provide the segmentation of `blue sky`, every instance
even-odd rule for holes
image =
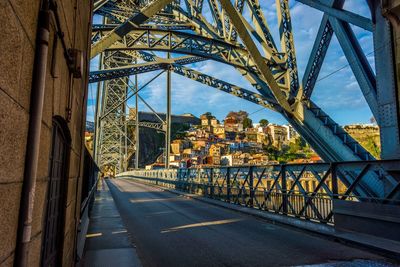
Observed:
[[[372,115],[338,42],[335,36],[333,38],[311,99],[320,106],[335,120],[342,125],[354,123],[368,123]],[[215,89],[172,73],[172,110],[173,114],[191,113],[198,116],[207,111],[211,112],[221,121],[229,111],[247,110],[253,122],[257,122],[264,117],[272,122],[282,124],[286,123],[285,119],[278,113],[265,109],[260,110],[262,107],[222,92]],[[291,9],[292,23],[300,80],[302,78],[322,17],[322,13],[298,2],[291,0]],[[190,67],[205,73],[250,90],[255,91],[249,83],[231,66],[209,60],[191,65]],[[166,74],[163,74],[141,92],[141,96],[155,109],[160,112],[166,112]],[[260,1],[275,41],[279,47],[279,37],[275,7],[275,0]],[[373,69],[374,65],[372,34],[358,27],[352,27]],[[366,17],[371,17],[365,0],[346,1],[345,8]],[[93,84],[89,86],[89,95],[87,120],[93,121],[94,107],[97,85]],[[139,87],[157,74],[157,72],[138,75]],[[91,69],[95,71],[97,63],[95,59],[91,63]],[[142,102],[139,106],[139,110],[148,111]],[[129,101],[127,106],[134,107],[134,101]]]

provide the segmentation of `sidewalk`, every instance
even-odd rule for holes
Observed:
[[[135,249],[130,241],[128,233],[121,218],[105,180],[99,181],[98,190],[95,195],[95,201],[90,216],[90,222],[88,232],[86,238],[85,250],[83,258],[79,265],[82,266],[104,267],[111,266],[123,266],[142,267]]]

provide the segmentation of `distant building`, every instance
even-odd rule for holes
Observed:
[[[232,141],[236,139],[237,133],[238,132],[231,131],[227,131],[225,127],[225,139],[229,140],[233,140]]]
[[[183,150],[183,145],[181,140],[174,140],[171,144],[171,152],[174,154],[180,154]]]
[[[259,153],[257,154],[255,154],[250,157],[249,164],[254,165],[265,165],[269,163],[269,159],[267,155]]]
[[[224,124],[225,132],[229,131],[230,132],[239,132],[243,131],[243,124],[234,116],[227,116],[224,121]]]
[[[216,125],[213,129],[213,134],[217,136],[217,137],[221,139],[225,139],[226,137],[225,132],[225,128],[222,126],[217,125],[217,127]]]
[[[228,166],[239,166],[244,164],[244,157],[242,157],[242,152],[238,151],[233,153],[221,156],[221,165]]]
[[[182,153],[183,149],[189,148],[191,147],[191,143],[187,140],[177,139],[179,140],[174,140],[171,144],[171,153],[175,154],[179,154]]]
[[[205,129],[197,129],[196,131],[196,135],[195,135],[197,139],[208,139],[210,136],[210,132]]]
[[[182,157],[181,158],[181,154],[172,154],[174,155],[170,155],[169,159],[170,157],[170,162],[174,161],[178,161],[179,162],[180,161]]]
[[[268,127],[268,132],[270,135],[272,139],[273,145],[274,146],[278,148],[281,148],[282,145],[288,141],[287,136],[288,136],[286,127],[274,124],[269,124]]]
[[[223,146],[222,146],[218,144],[214,144],[210,146],[209,151],[209,155],[212,156],[221,157],[222,153],[223,155],[224,149],[223,151]]]
[[[299,137],[299,135],[295,129],[289,124],[287,125],[283,125],[282,128],[283,126],[286,130],[287,138],[286,136],[287,141],[291,142],[295,140],[295,139]]]
[[[246,140],[250,142],[251,141],[252,141],[256,142],[257,140],[258,130],[255,128],[247,128],[245,132]]]
[[[261,144],[269,143],[268,142],[267,136],[266,134],[262,132],[258,132],[257,135],[257,142]]]
[[[218,121],[210,112],[206,112],[208,113],[205,113],[200,116],[201,124],[203,127],[212,126],[216,126],[218,125]]]
[[[219,121],[214,117],[212,119],[211,117],[210,124],[211,126],[216,127],[219,125]]]
[[[221,163],[221,157],[219,156],[210,156],[210,155],[205,157],[205,164],[210,165],[220,165]]]

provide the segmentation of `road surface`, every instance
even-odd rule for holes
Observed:
[[[136,248],[143,266],[281,266],[292,266],[318,264],[325,266],[386,266],[381,257],[358,249],[290,228],[274,225],[250,216],[190,199],[127,179],[114,179],[108,181],[111,192],[132,242]]]

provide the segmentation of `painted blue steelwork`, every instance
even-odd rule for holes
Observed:
[[[123,56],[138,58],[147,62],[135,65],[129,64],[91,73],[91,82],[106,81],[112,79],[150,71],[168,68],[183,76],[280,112],[326,162],[371,160],[375,160],[357,141],[352,138],[326,113],[310,100],[332,37],[336,35],[360,87],[381,129],[382,143],[382,158],[400,158],[399,117],[398,99],[391,44],[393,40],[388,22],[383,18],[380,5],[373,1],[369,1],[369,5],[372,10],[372,20],[342,9],[345,0],[300,0],[298,1],[325,12],[302,80],[302,86],[299,86],[290,19],[288,0],[280,0],[280,10],[281,50],[277,48],[268,27],[258,0],[235,1],[234,9],[230,8],[229,2],[223,1],[225,6],[218,0],[170,1],[166,0],[129,2],[111,0],[104,2],[100,0],[95,13],[105,15],[114,25],[96,26],[92,37],[93,43],[92,56],[105,51],[111,55],[117,51]],[[257,94],[181,65],[209,59],[234,66],[261,94]],[[393,192],[388,192],[387,188],[397,188],[397,182],[393,177],[377,175],[372,172],[362,176],[364,180],[360,183],[358,175],[347,175],[343,183],[350,187],[356,182],[360,185],[356,193],[360,196],[383,197]],[[375,52],[376,78],[349,24],[373,31]],[[182,62],[172,62],[143,51],[146,50],[162,51],[190,55],[182,58]],[[259,66],[264,66],[258,50],[261,46],[264,51],[265,61],[273,76],[269,78]],[[279,95],[279,88],[285,95],[286,99],[279,98],[275,99],[268,84],[277,84],[280,88],[273,87],[275,95]],[[245,4],[249,8],[251,20],[246,19],[242,13]],[[208,3],[208,20],[211,16],[214,20],[209,22],[203,13]],[[253,42],[258,44],[247,48],[242,45]],[[285,100],[289,99],[291,105],[288,110]],[[188,30],[178,31],[184,28]]]

